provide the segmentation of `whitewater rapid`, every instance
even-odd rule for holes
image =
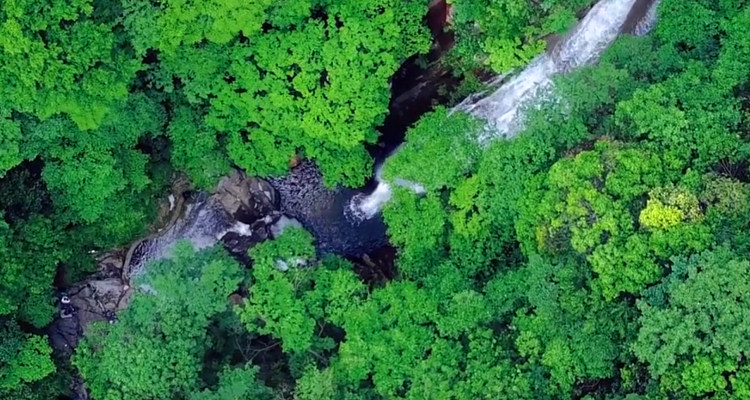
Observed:
[[[470,98],[456,106],[453,111],[465,112],[486,121],[485,129],[479,135],[480,144],[485,145],[498,138],[510,138],[519,133],[523,127],[522,109],[526,105],[550,95],[553,77],[596,62],[601,55],[619,35],[636,0],[602,0],[595,5],[572,31],[550,51],[539,56],[523,70],[489,95],[480,99]]]
[[[451,112],[464,112],[487,122],[478,136],[479,145],[486,145],[496,139],[513,137],[523,130],[523,108],[554,95],[552,80],[554,76],[566,73],[583,66],[595,63],[601,55],[615,40],[622,32],[625,24],[637,0],[600,0],[586,15],[552,50],[539,56],[520,72],[505,82],[506,76],[499,76],[489,82],[489,86],[499,86],[496,90],[488,95],[478,94],[470,96],[455,107]],[[345,211],[348,216],[357,219],[369,219],[375,217],[392,196],[392,185],[380,178],[381,163],[376,172],[377,187],[372,193],[354,198]],[[655,26],[657,18],[657,7],[661,0],[655,0],[644,17],[635,25],[632,33],[636,35],[645,35]],[[393,183],[402,186],[410,187],[417,192],[425,190],[420,184],[396,178]]]

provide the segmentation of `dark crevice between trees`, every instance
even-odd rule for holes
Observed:
[[[750,176],[748,170],[749,164],[747,160],[732,161],[727,159],[723,159],[715,166],[715,172],[722,176],[735,179],[741,182],[746,183],[750,182]]]
[[[377,143],[365,146],[378,165],[404,142],[406,131],[424,115],[434,110],[438,106],[448,106],[452,99],[450,95],[461,83],[462,77],[454,75],[452,71],[440,62],[441,58],[453,46],[454,34],[446,29],[447,18],[449,10],[445,0],[434,1],[425,17],[423,22],[432,32],[433,44],[431,51],[427,54],[415,55],[406,60],[391,78],[391,92],[388,113],[382,125],[377,128],[379,136]],[[371,286],[386,282],[396,277],[395,260],[397,256],[397,250],[388,244],[362,257],[349,259],[354,262],[356,271],[361,278]],[[365,186],[374,189],[373,181]],[[321,82],[326,78],[322,75]]]
[[[578,383],[574,389],[574,395],[572,396],[572,400],[579,400],[589,396],[595,395],[602,396],[613,392],[613,389],[619,386],[619,380],[612,378],[589,380],[584,382]]]
[[[395,264],[398,254],[397,249],[392,246],[387,245],[373,251],[360,257],[350,259],[353,263],[353,267],[354,271],[360,278],[364,282],[371,288],[383,285],[396,277],[396,271]]]
[[[8,223],[13,225],[19,221],[27,219],[35,215],[51,215],[53,207],[51,199],[47,190],[45,182],[42,178],[44,162],[38,157],[32,160],[26,160],[7,172],[0,182],[0,197],[4,201],[3,216]]]
[[[442,57],[453,45],[453,33],[446,29],[448,6],[445,1],[441,0],[433,3],[425,17],[423,23],[428,26],[432,34],[433,44],[430,53],[415,55],[406,60],[391,78],[391,95],[387,117],[378,129],[380,136],[377,143],[368,147],[368,151],[376,160],[380,160],[389,154],[404,141],[406,130],[425,114],[433,110],[438,105],[447,105],[452,98],[447,95],[461,83],[461,77],[454,76],[448,68],[440,63]]]

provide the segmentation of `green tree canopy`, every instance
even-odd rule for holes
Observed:
[[[137,282],[142,292],[136,293],[132,303],[120,316],[117,324],[96,323],[77,348],[74,363],[85,379],[92,396],[100,400],[169,398],[182,397],[201,388],[201,360],[207,349],[206,334],[211,319],[229,308],[227,297],[237,289],[242,279],[242,272],[236,262],[220,249],[195,252],[188,243],[180,243],[175,250],[175,257],[150,264],[144,277]]]
[[[750,262],[738,257],[725,247],[688,258],[676,258],[672,267],[672,274],[661,284],[648,291],[646,297],[637,305],[642,314],[638,339],[633,348],[639,359],[648,364],[651,373],[660,378],[663,390],[667,392],[684,392],[696,396],[732,390],[732,385],[736,380],[740,388],[747,388],[747,366],[744,360],[749,349],[747,345],[749,332],[746,328],[745,317],[749,312],[746,298],[750,292],[747,287]],[[746,399],[746,393],[739,391],[736,398]]]

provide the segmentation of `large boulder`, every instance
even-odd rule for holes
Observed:
[[[274,188],[265,181],[259,178],[249,177],[244,173],[240,171],[235,171],[234,173],[221,179],[214,194],[227,212],[236,220],[248,224],[250,224],[264,217],[276,209],[278,204],[278,199]]]
[[[54,349],[64,354],[69,355],[75,347],[87,328],[92,322],[103,321],[114,323],[116,319],[116,313],[127,307],[131,300],[133,290],[122,278],[123,255],[118,253],[112,253],[101,259],[99,263],[99,272],[85,280],[70,287],[58,295],[58,315],[48,329],[50,342]]]

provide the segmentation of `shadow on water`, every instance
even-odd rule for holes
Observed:
[[[320,253],[335,253],[350,257],[357,257],[388,244],[385,226],[380,217],[360,222],[347,218],[344,211],[353,196],[363,191],[343,188],[326,188],[319,170],[312,162],[306,161],[293,168],[287,176],[269,179],[270,184],[278,191],[281,204],[281,212],[297,220],[316,237],[316,243]]]
[[[335,188],[331,189],[324,187],[320,173],[312,162],[302,162],[285,177],[270,179],[270,183],[279,193],[282,212],[290,217],[297,219],[305,228],[315,235],[320,253],[335,253],[354,258],[362,257],[366,254],[374,254],[388,244],[385,225],[380,214],[370,219],[359,220],[347,217],[347,210],[353,196],[372,193],[378,183],[372,180],[360,189]],[[426,113],[432,111],[437,104],[444,104],[450,99],[445,95],[460,82],[454,75],[437,61],[452,44],[452,37],[444,36],[443,27],[447,20],[449,12],[446,3],[441,0],[436,0],[432,2],[431,12],[425,19],[433,34],[434,42],[432,51],[428,55],[412,57],[403,64],[391,79],[391,98],[387,117],[379,128],[380,136],[376,144],[368,146],[368,150],[378,165],[404,141],[406,131]],[[642,20],[655,0],[634,0],[634,4],[627,17],[626,30],[634,28],[638,21]]]
[[[317,246],[321,253],[337,253],[361,261],[366,254],[370,254],[372,258],[365,257],[370,269],[388,259],[380,272],[367,273],[390,277],[394,274],[391,270],[395,251],[391,248],[387,238],[385,225],[380,214],[370,219],[360,221],[347,217],[345,212],[354,196],[371,193],[378,184],[373,178],[359,189],[337,188],[331,189],[324,186],[320,172],[312,162],[306,161],[293,168],[287,176],[268,179],[272,186],[278,191],[281,205],[281,212],[297,220],[316,237]],[[389,112],[382,125],[377,128],[380,133],[378,142],[366,147],[377,166],[404,141],[406,131],[425,114],[433,110],[436,105],[447,102],[450,89],[458,84],[458,79],[448,70],[436,62],[453,43],[452,34],[442,31],[447,18],[447,4],[442,0],[435,0],[425,20],[433,34],[434,44],[430,53],[422,56],[415,56],[405,61],[391,79],[391,99],[389,105]],[[382,260],[380,254],[387,254]]]

